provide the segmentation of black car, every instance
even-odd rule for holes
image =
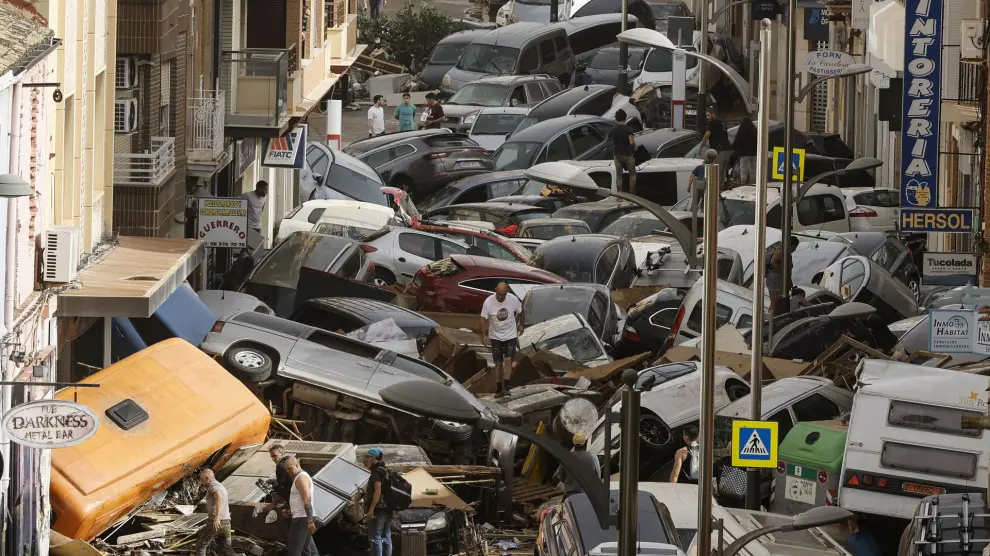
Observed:
[[[371,299],[351,297],[328,297],[308,299],[292,313],[290,320],[330,331],[341,331],[346,334],[387,319],[392,319],[399,328],[422,345],[433,329],[439,326],[436,322],[420,314],[393,304]]]
[[[523,301],[523,308],[527,325],[538,324],[566,314],[577,313],[584,317],[599,339],[609,345],[614,344],[618,333],[619,316],[616,306],[611,300],[608,288],[599,284],[581,283],[560,284],[536,286],[528,290]]]
[[[551,213],[567,205],[567,201],[559,197],[536,195],[515,195],[490,199],[490,202],[513,204],[521,204],[539,207],[544,209]]]
[[[508,236],[513,236],[521,222],[532,219],[549,217],[549,212],[542,208],[530,205],[518,204],[490,203],[471,203],[438,208],[427,212],[422,215],[424,220],[445,222],[454,221],[480,221],[492,223],[498,232]]]
[[[552,218],[566,218],[582,220],[586,222],[594,233],[599,233],[609,225],[622,216],[642,209],[635,204],[623,201],[615,201],[607,200],[574,204],[563,208],[553,213]]]
[[[521,131],[514,132],[491,157],[494,169],[498,171],[524,169],[543,162],[597,159],[601,156],[610,156],[611,145],[606,144],[605,139],[615,122],[601,117],[582,115],[572,115],[552,119],[538,123]]]
[[[629,240],[598,234],[583,234],[559,237],[545,242],[535,249],[534,265],[565,278],[571,282],[580,282],[600,284],[611,290],[629,288],[636,274],[636,265],[635,254]]]
[[[343,152],[350,154],[374,168],[386,184],[408,191],[416,203],[444,185],[458,179],[476,174],[490,172],[492,168],[485,149],[466,135],[452,133],[448,130],[440,129],[397,133],[357,141],[344,148]]]
[[[579,71],[589,78],[592,84],[600,84],[617,86],[619,79],[619,46],[611,46],[596,50],[587,62],[579,66]],[[631,83],[641,72],[646,53],[648,49],[640,47],[629,47],[627,58],[627,83]]]
[[[566,89],[550,97],[533,107],[527,115],[523,118],[509,137],[514,135],[538,123],[551,119],[569,115],[588,115],[601,116],[609,112],[612,107],[617,88],[611,85],[601,85],[593,84]]]
[[[635,134],[635,141],[638,146],[642,146],[656,158],[677,158],[684,157],[690,149],[697,145],[701,138],[701,134],[694,130],[684,129],[662,128],[664,129],[647,129]]]
[[[428,84],[432,89],[439,89],[443,78],[450,69],[454,67],[463,51],[476,39],[488,33],[490,29],[473,29],[454,33],[445,37],[439,41],[430,56],[421,74],[421,80]]]
[[[417,208],[422,211],[427,211],[451,205],[467,203],[482,203],[492,199],[514,194],[528,181],[521,170],[506,171],[478,174],[457,180],[444,186],[417,203]]]
[[[688,290],[683,288],[666,288],[638,302],[628,311],[622,336],[616,345],[614,357],[628,357],[641,353],[662,350]]]

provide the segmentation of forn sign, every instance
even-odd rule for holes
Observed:
[[[14,407],[4,415],[2,425],[5,432],[16,444],[36,448],[64,448],[80,443],[94,435],[99,427],[99,418],[90,408],[77,403],[60,400],[43,400]]]

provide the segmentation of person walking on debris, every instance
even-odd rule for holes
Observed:
[[[580,431],[572,436],[573,454],[580,464],[588,469],[593,473],[595,477],[600,477],[601,473],[600,464],[597,457],[586,450],[587,446],[585,434]],[[569,472],[566,467],[561,466],[559,473],[560,484],[564,491],[564,496],[566,497],[572,494],[584,492],[577,480],[576,476]]]
[[[511,387],[512,363],[518,346],[518,336],[522,334],[524,319],[523,308],[519,298],[510,293],[508,285],[501,281],[497,286],[494,294],[488,297],[483,304],[481,315],[481,325],[482,339],[486,346],[490,346],[496,373],[497,389],[496,397],[505,397]]]
[[[627,115],[623,109],[618,109],[615,114],[616,123],[609,132],[606,141],[611,141],[613,146],[613,158],[616,174],[616,186],[619,191],[625,191],[632,194],[636,194],[636,164],[634,155],[636,148],[633,129],[626,125]],[[628,189],[623,186],[623,179],[624,171],[629,172]]]
[[[368,523],[368,534],[371,556],[391,556],[392,552],[391,533],[391,525],[392,513],[385,500],[384,491],[387,487],[387,469],[383,460],[383,451],[379,448],[370,448],[365,455],[364,464],[371,474],[368,483],[368,488],[364,495],[365,509],[365,518]]]
[[[670,482],[675,483],[698,484],[700,460],[700,447],[697,440],[699,432],[697,427],[692,425],[685,428],[682,434],[682,438],[686,446],[678,449],[674,456],[674,463],[670,479]]]
[[[285,468],[292,481],[289,497],[289,509],[291,518],[287,546],[287,552],[289,556],[320,556],[312,536],[316,529],[313,515],[313,482],[308,473],[302,470],[298,460],[291,456],[286,459]]]
[[[221,483],[217,481],[211,469],[204,469],[199,476],[200,483],[208,488],[205,503],[208,517],[207,521],[199,531],[196,547],[196,556],[206,556],[210,545],[215,541],[218,547],[218,553],[228,556],[235,556],[231,541],[232,534],[230,520],[230,513],[227,490]]]
[[[274,489],[272,502],[255,512],[255,517],[260,514],[266,514],[279,506],[283,506],[289,500],[293,482],[286,467],[289,457],[284,455],[284,449],[282,445],[278,444],[273,444],[269,450],[269,454],[272,460],[276,465],[275,479],[269,481]]]

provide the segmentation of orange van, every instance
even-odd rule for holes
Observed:
[[[51,502],[55,531],[74,539],[92,540],[149,499],[204,465],[217,469],[241,447],[264,443],[268,430],[271,413],[243,384],[207,355],[182,339],[169,339],[147,348],[81,381],[99,384],[99,388],[64,389],[56,394],[56,398],[71,401],[76,394],[79,402],[91,408],[101,419],[95,436],[75,446],[52,450],[51,479]]]

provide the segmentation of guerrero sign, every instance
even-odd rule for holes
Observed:
[[[937,285],[956,286],[976,284],[976,255],[959,253],[936,253],[928,252],[923,255],[923,261],[922,284],[927,285]]]
[[[59,400],[43,400],[14,407],[3,416],[2,427],[14,442],[23,446],[38,448],[63,448],[78,444],[94,435],[99,427],[99,418],[90,408],[77,403]]]
[[[937,183],[939,156],[939,137],[941,90],[942,0],[905,0],[905,70],[902,107],[901,200],[902,213],[908,213],[912,208],[937,209]],[[930,227],[923,230],[914,229],[918,231],[947,231]]]
[[[198,198],[198,237],[204,240],[207,247],[242,248],[247,246],[248,222],[248,200],[241,198]]]
[[[803,66],[805,70],[814,75],[825,76],[833,76],[838,75],[846,68],[854,63],[852,56],[844,52],[822,50],[824,51],[813,51],[808,53],[803,62]]]

